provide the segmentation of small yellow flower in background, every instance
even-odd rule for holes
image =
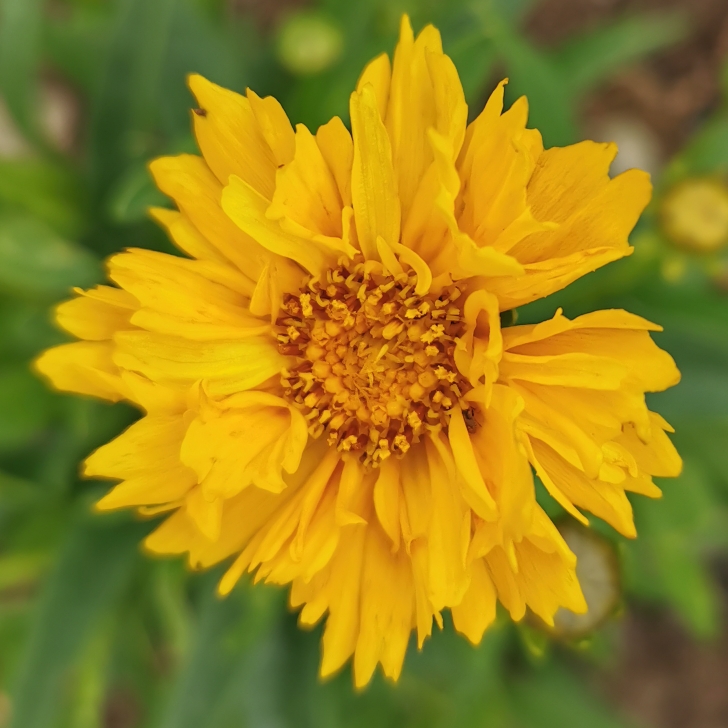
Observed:
[[[663,197],[658,207],[658,216],[661,236],[668,245],[664,246],[661,267],[662,276],[669,282],[675,283],[685,278],[691,270],[702,270],[720,287],[728,268],[728,187],[720,176],[687,178],[671,187]]]
[[[523,97],[503,114],[503,82],[470,126],[459,77],[431,25],[415,39],[406,17],[392,65],[385,54],[368,64],[350,100],[351,133],[337,117],[313,133],[300,124],[294,131],[277,100],[229,92],[195,75],[189,81],[199,107],[192,116],[201,155],[160,158],[150,166],[159,186],[179,207],[152,211],[187,258],[136,249],[113,256],[107,264],[112,285],[82,292],[58,308],[58,322],[81,340],[46,351],[36,365],[59,389],[137,404],[146,416],[86,459],[85,475],[121,480],[97,505],[100,510],[130,507],[167,517],[145,542],[151,553],[186,554],[193,569],[233,558],[219,591],[227,594],[246,571],[267,582],[290,585],[290,602],[306,626],[326,617],[321,674],[330,675],[352,657],[356,685],[366,685],[379,662],[388,677],[398,679],[412,629],[420,646],[450,608],[455,628],[476,644],[495,617],[497,600],[519,621],[529,608],[550,625],[560,606],[579,613],[587,608],[575,573],[576,558],[535,499],[533,470],[559,504],[584,524],[587,509],[629,537],[636,536],[627,492],[659,497],[651,476],[676,476],[682,463],[666,435],[670,425],[646,408],[644,392],[664,390],[680,380],[674,361],[649,338],[659,327],[619,309],[568,319],[560,311],[542,324],[501,328],[499,314],[559,290],[590,271],[631,253],[627,238],[651,194],[647,174],[634,170],[609,179],[615,145],[588,142],[544,151],[539,131],[526,129],[527,103]]]
[[[691,178],[673,188],[663,200],[660,212],[663,229],[668,238],[677,246],[696,253],[711,253],[728,245],[728,187],[719,180],[712,178]]]

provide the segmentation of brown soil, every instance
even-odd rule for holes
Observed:
[[[283,17],[289,12],[313,4],[308,0],[228,0],[230,11],[234,14],[253,18],[263,29],[270,29]]]
[[[614,670],[604,678],[604,685],[610,700],[639,725],[651,728],[726,728],[728,724],[728,629],[719,640],[701,644],[689,636],[675,619],[666,614],[644,612],[632,609],[624,624],[620,658]]]
[[[671,155],[682,146],[704,116],[718,104],[720,95],[720,67],[728,56],[728,0],[542,0],[532,12],[526,23],[527,32],[538,42],[545,45],[557,44],[577,32],[635,12],[677,12],[684,16],[688,30],[683,42],[624,71],[588,99],[584,108],[586,122],[607,114],[625,114],[639,118],[653,130],[660,140],[664,154]]]

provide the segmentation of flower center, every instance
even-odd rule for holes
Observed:
[[[341,451],[359,453],[363,463],[375,467],[392,454],[402,455],[426,434],[447,426],[453,407],[469,408],[461,399],[470,386],[457,370],[453,358],[457,338],[465,332],[460,309],[456,303],[462,293],[454,284],[435,295],[418,296],[415,291],[418,276],[413,272],[390,276],[378,262],[358,260],[343,262],[323,277],[311,280],[298,296],[288,295],[284,301],[284,313],[277,328],[280,352],[297,358],[293,367],[282,372],[282,384],[286,398],[304,412],[312,436],[317,438],[327,433],[329,443]]]

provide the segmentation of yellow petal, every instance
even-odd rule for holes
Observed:
[[[165,507],[171,503],[175,503],[183,499],[191,488],[196,485],[196,478],[190,470],[182,466],[178,466],[164,471],[158,470],[135,476],[127,479],[115,487],[95,504],[94,508],[98,511],[104,511],[122,508],[132,508],[150,505],[158,505]]]
[[[413,269],[417,275],[417,282],[415,286],[415,294],[422,296],[429,292],[432,285],[433,278],[431,270],[427,264],[415,251],[410,249],[399,243],[395,243],[391,247],[394,252],[399,256],[400,261],[404,263]]]
[[[389,101],[386,118],[386,126],[391,145],[397,186],[402,207],[402,219],[406,220],[414,195],[429,164],[427,134],[429,128],[436,127],[437,113],[431,77],[427,61],[428,53],[442,55],[442,47],[439,32],[432,26],[426,26],[415,41],[409,19],[405,14],[401,20],[400,37],[394,56]]]
[[[277,163],[270,146],[266,140],[248,99],[243,96],[216,85],[197,74],[188,76],[188,84],[197,101],[202,113],[193,113],[192,116],[196,138],[205,160],[220,182],[224,187],[232,174],[242,178],[268,199],[273,193]]]
[[[634,457],[640,469],[650,475],[661,477],[676,477],[682,472],[682,461],[673,444],[665,433],[658,417],[653,413],[649,413],[652,425],[650,438],[645,443],[640,439],[634,427],[626,425],[623,433],[616,441],[625,446]]]
[[[456,407],[451,417],[448,435],[456,464],[465,484],[472,492],[475,500],[469,499],[471,505],[481,518],[488,520],[494,520],[497,516],[497,506],[492,496],[487,489],[474,453],[472,444],[460,409]]]
[[[389,99],[391,80],[391,66],[389,57],[386,53],[382,53],[367,64],[357,83],[356,90],[360,93],[364,87],[369,84],[373,87],[377,102],[377,106],[381,120],[385,120],[386,116]]]
[[[330,121],[319,128],[316,134],[316,142],[336,182],[343,206],[351,206],[351,177],[354,152],[353,141],[351,135],[339,117],[335,117]]]
[[[498,106],[496,102],[502,92],[502,86],[495,96],[493,112],[485,113],[474,123],[475,129],[470,137],[467,151],[469,172],[463,179],[464,186],[461,198],[462,211],[458,219],[461,228],[470,235],[479,247],[490,246],[506,252],[518,238],[512,228],[515,222],[523,219],[530,220],[526,186],[536,164],[530,147],[520,141],[526,132],[525,127],[528,112],[526,99],[522,96],[503,116],[494,113]],[[500,240],[505,233],[508,240]]]
[[[301,413],[288,407],[286,402],[277,398],[271,398],[278,401],[270,403],[252,401],[227,407],[223,410],[213,407],[191,422],[181,446],[180,459],[195,471],[206,495],[229,498],[251,485],[273,492],[280,492],[287,486],[281,477],[285,465],[289,472],[296,469],[306,443],[306,424]]]
[[[118,366],[144,374],[151,379],[170,384],[176,383],[190,386],[198,380],[206,380],[210,395],[222,395],[255,387],[271,377],[280,373],[287,360],[279,354],[271,338],[253,337],[238,341],[220,341],[198,342],[172,336],[139,331],[117,333],[113,360]]]
[[[84,463],[84,476],[124,479],[96,504],[96,509],[100,511],[124,507],[136,507],[148,505],[165,505],[180,501],[197,482],[195,473],[180,462],[179,453],[185,425],[179,416],[155,415],[142,418],[114,440],[95,451]]]
[[[236,269],[229,265],[229,261],[205,239],[186,216],[180,212],[161,208],[154,208],[150,210],[153,218],[165,227],[173,243],[181,250],[193,258],[198,259],[200,268],[204,269],[208,277],[239,292],[245,296],[250,297],[257,283],[242,271]]]
[[[604,370],[617,364],[625,368],[631,382],[645,391],[661,391],[677,383],[681,377],[671,356],[657,347],[647,332],[661,329],[642,318],[621,310],[598,311],[578,317],[572,321],[562,316],[559,309],[554,319],[535,326],[521,327],[511,327],[505,331],[505,345],[508,351],[503,364],[512,355],[534,355],[562,357],[580,355],[586,355],[594,358],[595,364],[591,368],[597,375],[600,368]],[[574,386],[584,386],[574,380]]]
[[[508,611],[513,621],[520,621],[525,615],[527,605],[508,559],[502,547],[496,545],[485,558],[491,577],[496,588],[499,600]]]
[[[460,604],[452,607],[453,624],[456,630],[465,635],[472,644],[476,645],[480,643],[485,629],[495,620],[497,599],[495,588],[482,559],[476,559],[470,566],[470,581],[469,586]]]
[[[360,464],[356,459],[350,457],[345,459],[339,487],[336,505],[336,517],[338,525],[367,524],[364,515],[364,508],[362,508],[362,492],[366,489],[363,481],[365,474]]]
[[[290,547],[292,559],[299,559],[302,552],[308,526],[312,519],[322,495],[340,461],[340,454],[333,449],[329,449],[326,456],[312,476],[306,482],[306,489],[302,503],[295,537],[292,542]]]
[[[583,207],[594,199],[609,183],[609,169],[617,153],[617,146],[613,143],[600,143],[586,140],[569,146],[551,148],[542,153],[528,185],[529,196],[535,215],[540,219],[562,223],[580,212]]]
[[[504,379],[514,379],[549,385],[557,385],[612,390],[618,389],[627,376],[628,368],[619,361],[582,353],[566,353],[555,356],[540,356],[515,354],[508,352],[502,357],[501,370]]]
[[[186,552],[196,536],[196,530],[193,523],[183,509],[176,512],[167,518],[145,539],[144,544],[145,549],[152,554],[178,554]]]
[[[386,533],[392,541],[392,548],[394,552],[399,548],[401,531],[400,527],[399,506],[400,474],[400,461],[394,458],[389,458],[380,465],[379,474],[374,489],[374,504],[379,522]]]
[[[149,213],[153,220],[165,228],[172,243],[181,251],[194,258],[227,263],[227,258],[204,237],[194,225],[189,218],[179,211],[165,208],[150,208]],[[251,280],[250,287],[254,285]]]
[[[251,89],[247,89],[247,97],[262,134],[273,154],[277,169],[289,163],[294,156],[295,140],[292,126],[280,103],[273,97],[259,97]]]
[[[518,579],[524,599],[532,611],[548,624],[553,624],[553,616],[561,606],[577,613],[586,613],[587,606],[574,570],[556,553],[547,553],[541,550],[527,538],[517,546],[519,565],[519,575]]]
[[[399,242],[400,226],[400,207],[392,163],[392,155],[389,137],[379,114],[374,87],[367,85],[351,95],[350,110],[354,144],[354,155],[352,173],[352,196],[358,239],[365,259],[377,259],[376,238],[380,236],[389,244]]]
[[[331,267],[332,262],[327,256],[328,251],[312,241],[286,233],[278,223],[266,216],[268,201],[239,177],[233,176],[222,194],[222,208],[239,229],[248,235],[268,251],[296,262],[313,275],[318,275],[327,267]]]
[[[125,388],[119,376],[119,370],[112,360],[112,347],[110,342],[87,342],[83,341],[59,346],[46,350],[34,362],[35,369],[47,378],[58,390],[93,396],[116,402],[124,398]]]
[[[414,601],[411,567],[403,549],[392,555],[387,537],[378,526],[367,526],[366,539],[361,576],[360,624],[354,660],[354,674],[356,687],[361,687],[368,683],[378,662],[382,663],[385,675],[396,680],[400,673],[411,629]]]
[[[59,325],[67,331],[80,339],[99,341],[110,339],[116,331],[132,327],[129,322],[132,314],[138,306],[136,299],[127,292],[108,286],[97,286],[96,288],[86,291],[74,289],[78,297],[60,304],[56,309],[56,319]]]
[[[247,310],[247,301],[240,289],[246,290],[247,279],[241,276],[237,277],[234,269],[219,267],[212,261],[192,261],[152,251],[134,249],[114,256],[108,262],[110,278],[135,296],[142,310],[135,314],[134,323],[141,327],[166,333],[186,335],[190,338],[222,338],[227,331],[232,339],[244,332],[261,334],[269,330],[266,322],[252,316]],[[198,329],[198,335],[191,334],[195,325]]]
[[[201,158],[191,155],[181,155],[174,157],[164,157],[154,160],[150,165],[150,169],[160,190],[171,197],[194,226],[216,250],[253,280],[257,280],[267,257],[264,250],[239,228],[234,223],[222,210],[221,203],[223,187]]]
[[[322,677],[327,677],[337,671],[354,652],[359,634],[361,574],[367,529],[364,525],[350,525],[343,529],[336,554],[333,560],[329,580],[331,590],[329,612],[322,640],[322,656],[320,672]]]
[[[562,289],[579,278],[609,263],[631,254],[632,248],[625,249],[610,247],[601,247],[576,252],[565,256],[523,265],[521,270],[524,274],[517,277],[497,277],[488,280],[488,289],[499,298],[501,311],[513,309],[549,295],[554,292]]]
[[[516,425],[522,423],[524,402],[513,389],[497,383],[493,389],[490,407],[481,414],[481,424],[469,435],[481,475],[498,506],[499,522],[503,532],[503,545],[508,548],[511,541],[521,539],[531,526],[532,515],[535,504],[535,493],[531,470],[518,438],[519,434]]]
[[[558,489],[570,503],[586,509],[611,525],[623,535],[629,538],[636,537],[631,505],[625,495],[623,488],[594,478],[590,478],[582,471],[572,466],[548,446],[535,439],[533,446],[536,460],[550,484],[549,492]]]
[[[470,512],[455,485],[456,476],[454,471],[448,472],[448,468],[431,441],[427,441],[427,455],[432,496],[432,512],[427,535],[428,557],[428,596],[433,608],[438,610],[460,603],[468,586],[468,573],[466,561],[470,535]]]
[[[574,252],[605,247],[613,248],[625,256],[630,250],[627,238],[651,197],[651,187],[648,175],[640,170],[629,170],[608,182],[597,195],[551,232],[536,233],[526,238],[513,249],[512,253],[522,262],[534,262],[555,257],[564,257]]]
[[[440,190],[436,200],[437,207],[445,214],[456,253],[456,266],[451,258],[446,268],[456,273],[456,277],[485,276],[519,276],[523,271],[523,267],[516,259],[489,246],[479,247],[472,238],[460,229],[455,214],[455,201],[461,186],[453,160],[452,144],[432,128],[429,132],[429,139],[432,146],[437,171],[440,182]]]
[[[304,125],[298,125],[296,132],[296,150],[294,159],[277,173],[276,187],[271,204],[266,213],[267,218],[274,220],[288,218],[311,232],[327,236],[340,238],[342,234],[341,219],[342,201],[336,181],[319,147],[316,139]]]
[[[462,373],[467,376],[473,387],[478,387],[485,376],[485,406],[489,405],[493,385],[498,380],[500,363],[503,352],[503,343],[497,299],[487,291],[477,289],[467,297],[463,310],[463,316],[466,327],[465,331],[458,344],[454,355],[456,364]],[[485,320],[480,320],[483,313]]]
[[[431,486],[429,480],[426,453],[422,444],[411,448],[403,461],[401,475],[402,501],[400,505],[400,517],[404,539],[408,550],[413,540],[426,536],[432,513],[432,501]]]
[[[109,443],[101,447],[86,459],[83,472],[86,477],[124,478],[131,477],[155,470],[162,471],[180,465],[179,452],[186,425],[179,416],[154,415],[142,418]]]
[[[212,541],[216,541],[220,537],[223,505],[223,499],[219,497],[208,498],[201,486],[192,489],[187,495],[185,501],[186,512],[195,525],[205,537]]]

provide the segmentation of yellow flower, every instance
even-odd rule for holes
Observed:
[[[660,212],[662,226],[667,237],[679,247],[695,253],[711,253],[728,245],[728,188],[720,179],[704,178],[691,178],[673,188],[663,200]]]
[[[107,266],[115,287],[99,286],[58,307],[58,322],[81,341],[48,350],[36,365],[59,389],[137,404],[146,416],[86,460],[85,475],[121,480],[97,505],[102,510],[135,506],[142,514],[169,514],[145,542],[149,552],[187,555],[193,569],[234,558],[219,588],[226,594],[246,571],[270,583],[291,585],[290,602],[307,626],[326,616],[321,674],[329,676],[353,656],[355,683],[366,685],[379,662],[388,677],[398,678],[412,629],[420,646],[449,608],[456,628],[476,644],[495,616],[498,599],[517,621],[530,609],[549,624],[560,606],[582,613],[586,607],[575,573],[575,557],[534,498],[534,469],[556,501],[583,523],[585,508],[631,538],[635,534],[627,492],[660,496],[651,476],[676,476],[681,462],[665,433],[669,425],[645,406],[644,392],[664,390],[680,379],[674,362],[649,339],[657,326],[623,311],[613,310],[501,329],[500,313],[557,291],[582,275],[632,252],[626,239],[651,194],[647,175],[637,170],[608,179],[615,146],[589,142],[544,151],[539,132],[525,128],[528,106],[523,98],[502,114],[503,82],[471,125],[458,76],[431,25],[415,39],[406,17],[392,67],[386,54],[368,64],[350,101],[352,134],[337,117],[313,134],[301,124],[294,131],[278,102],[249,92],[243,97],[193,75],[189,83],[199,105],[192,117],[201,155],[158,159],[150,166],[159,186],[180,209],[152,211],[187,258],[134,249],[111,257]]]

